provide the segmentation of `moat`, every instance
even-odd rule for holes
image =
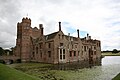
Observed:
[[[105,56],[102,60],[102,65],[100,66],[94,66],[90,68],[77,69],[73,70],[51,70],[46,67],[43,66],[50,66],[50,64],[46,64],[32,63],[25,64],[23,63],[17,66],[17,69],[24,71],[24,72],[29,74],[40,78],[44,80],[49,80],[47,79],[52,80],[110,80],[115,77],[119,72],[120,74],[120,56]]]
[[[91,68],[79,70],[82,71],[84,71],[83,74],[84,72],[83,77],[82,75],[80,80],[112,80],[112,78],[114,78],[119,72],[120,74],[120,56],[105,56],[102,60],[102,66],[96,66],[90,69]],[[82,74],[81,72],[80,74]]]

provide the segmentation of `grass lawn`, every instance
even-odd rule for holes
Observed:
[[[106,52],[107,53],[102,53],[103,56],[120,56],[120,53],[118,53]]]
[[[41,80],[33,76],[29,75],[17,70],[7,66],[3,64],[0,64],[0,80]]]
[[[113,80],[120,80],[120,72],[117,76],[112,79]]]
[[[21,71],[22,71],[27,74],[35,76],[38,78],[42,79],[43,80],[65,80],[64,74],[67,74],[63,72],[65,71],[57,70],[51,70],[50,67],[52,67],[52,64],[37,63],[21,63],[19,64],[15,64],[9,65],[9,66]]]

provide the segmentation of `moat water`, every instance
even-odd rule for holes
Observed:
[[[90,68],[81,69],[78,71],[82,72],[80,74],[81,79],[80,77],[78,80],[112,80],[112,78],[114,78],[119,72],[120,74],[120,56],[105,56],[102,60],[102,65],[101,66],[97,66]]]

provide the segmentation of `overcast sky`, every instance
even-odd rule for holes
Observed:
[[[72,36],[77,36],[76,29],[79,29],[80,31],[80,37],[85,37],[86,33],[90,33],[88,34],[91,35],[93,39],[96,39],[101,40],[101,45],[102,50],[107,50],[120,49],[120,0],[0,0],[0,46],[4,48],[7,48],[14,47],[16,43],[16,26],[17,22],[21,22],[22,18],[27,16],[27,17],[31,18],[32,22],[32,27],[38,26],[41,22],[44,26],[44,34],[48,34],[52,32],[58,31],[58,22],[61,21],[62,23],[62,29],[65,34],[71,33]]]

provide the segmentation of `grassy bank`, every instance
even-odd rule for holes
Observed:
[[[60,70],[52,69],[52,70],[49,68],[54,66],[51,64],[35,63],[22,63],[20,64],[16,64],[8,65],[12,67],[13,67],[18,70],[23,71],[23,72],[33,76],[35,76],[43,80],[93,80],[93,78],[96,80],[98,80],[98,77],[96,77],[96,74],[99,75],[101,74],[98,67],[98,71],[94,70],[96,67],[94,67],[90,69],[87,68],[74,70]],[[101,79],[99,76],[99,80],[102,80],[104,79]]]
[[[0,64],[0,80],[40,80],[34,77],[29,75],[17,70],[7,66],[3,64]]]
[[[103,56],[120,56],[120,53],[118,53],[106,52],[107,53],[102,53]]]
[[[48,64],[36,63],[23,63],[19,64],[13,64],[8,66],[13,67],[18,70],[22,71],[27,74],[35,76],[43,80],[66,80],[65,77],[63,77],[66,73],[63,72],[65,71],[55,70],[51,70],[50,67],[52,67],[52,64]]]
[[[120,80],[120,72],[117,76],[112,79],[113,80]]]

